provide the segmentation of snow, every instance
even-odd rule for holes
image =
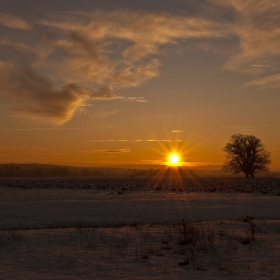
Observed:
[[[0,179],[0,261],[0,279],[181,279],[280,279],[280,205],[279,201],[280,181],[276,178],[248,180],[208,178],[200,179],[199,188],[192,184],[173,185],[168,182],[155,185],[150,180],[93,179]],[[255,241],[252,240],[252,225],[254,229]],[[183,218],[186,222],[186,232],[182,223]]]

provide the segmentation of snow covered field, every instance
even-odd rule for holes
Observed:
[[[177,181],[140,179],[0,179],[0,279],[191,279],[280,279],[280,180],[276,178],[257,178],[253,180],[222,178],[194,178]]]

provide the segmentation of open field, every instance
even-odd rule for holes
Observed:
[[[253,180],[222,178],[198,178],[181,180],[121,179],[0,179],[0,260],[0,279],[170,279],[280,279],[280,196],[280,180],[276,178],[257,178]]]

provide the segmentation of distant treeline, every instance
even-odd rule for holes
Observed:
[[[9,164],[0,164],[0,177],[97,177],[101,178],[108,177],[124,177],[128,178],[149,177],[172,177],[176,176],[185,177],[232,177],[232,174],[226,174],[220,170],[192,170],[188,168],[179,168],[175,170],[171,167],[153,168],[140,169],[130,168],[106,167],[78,167],[43,164],[16,164],[13,163]],[[267,173],[259,174],[260,177],[280,177],[280,172],[271,172]],[[240,175],[236,175],[235,177],[240,177]]]
[[[124,177],[134,177],[153,176],[158,171],[153,169],[140,169],[118,168],[104,168],[82,167],[61,166],[57,165],[37,164],[15,164],[0,164],[0,177]]]

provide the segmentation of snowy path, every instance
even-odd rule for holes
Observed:
[[[230,219],[241,219],[247,215],[259,218],[267,218],[280,219],[280,196],[268,196],[256,194],[220,193],[177,193],[157,192],[153,191],[149,192],[128,192],[121,195],[109,193],[105,191],[97,193],[92,191],[76,190],[67,191],[65,190],[28,190],[8,188],[1,188],[0,209],[0,214],[1,218],[0,227],[5,228],[11,226],[18,226],[20,222],[24,226],[35,227],[42,227],[57,223],[59,224],[88,223],[94,225],[109,225],[138,222],[141,223],[175,223],[180,222],[183,217],[187,221],[227,220]]]

